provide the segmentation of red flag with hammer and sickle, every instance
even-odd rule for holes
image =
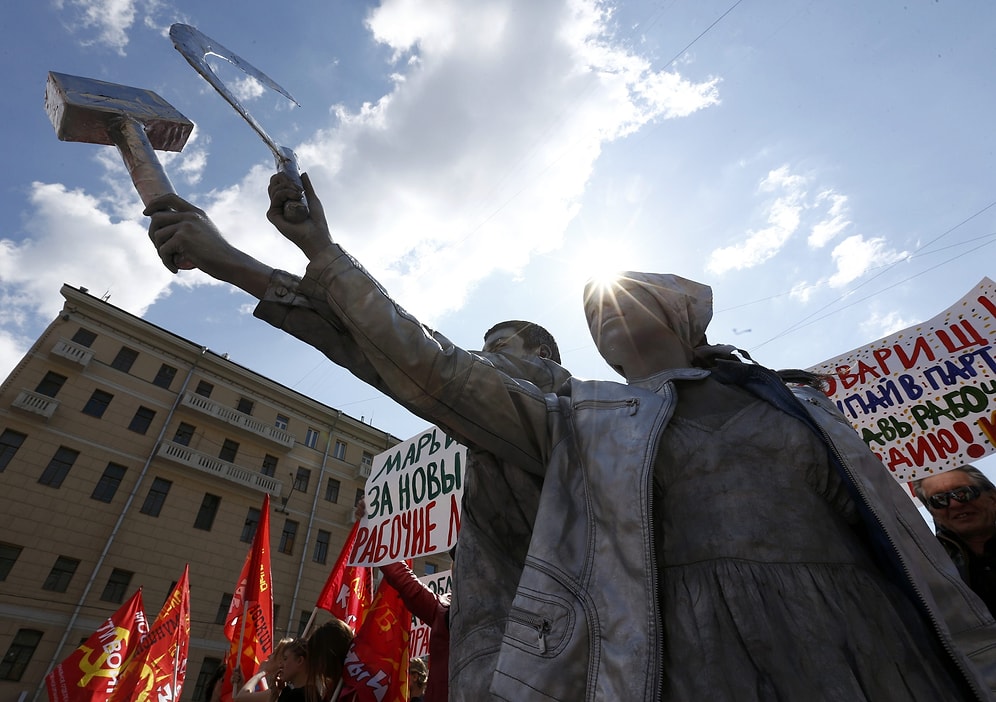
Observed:
[[[189,644],[190,622],[189,566],[185,566],[182,576],[173,589],[147,635],[133,648],[122,669],[108,702],[174,702],[180,698],[185,676]]]
[[[47,675],[45,681],[50,702],[105,702],[113,690],[128,653],[149,630],[139,589],[78,648]]]
[[[330,612],[334,616],[343,621],[355,632],[361,628],[365,614],[369,609],[373,600],[371,567],[349,566],[348,562],[353,550],[359,525],[358,520],[353,526],[317,601],[315,606]]]
[[[230,641],[230,648],[226,658],[226,669],[222,690],[222,702],[231,700],[232,690],[231,673],[237,666],[242,673],[243,679],[247,679],[256,673],[259,665],[269,657],[273,647],[273,606],[270,549],[269,509],[269,495],[265,495],[261,509],[260,518],[252,543],[241,572],[229,609],[224,628],[225,637]]]

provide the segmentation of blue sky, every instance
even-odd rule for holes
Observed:
[[[772,367],[807,367],[939,313],[985,276],[996,277],[996,194],[994,190],[996,7],[981,0],[899,3],[702,0],[657,2],[572,0],[405,0],[291,3],[170,0],[41,0],[11,4],[0,31],[4,79],[0,203],[8,216],[0,231],[0,374],[6,375],[61,306],[60,284],[70,282],[291,387],[405,438],[425,426],[312,351],[251,317],[252,299],[190,272],[174,277],[162,267],[148,242],[141,204],[113,147],[58,142],[42,106],[48,70],[155,90],[197,125],[182,153],[161,156],[178,192],[209,212],[235,243],[274,266],[300,273],[305,261],[265,222],[265,187],[273,161],[254,133],[175,51],[166,33],[173,22],[190,23],[261,68],[296,97],[301,107],[239,81],[248,108],[279,143],[293,147],[321,193],[335,234],[407,308],[464,347],[476,348],[493,321],[526,317],[547,326],[559,339],[565,365],[582,377],[612,377],[588,338],[580,303],[582,281],[603,267],[673,272],[714,286],[716,307],[710,340],[738,344]],[[241,75],[221,64],[218,73],[235,84]],[[996,470],[992,456],[979,464]]]

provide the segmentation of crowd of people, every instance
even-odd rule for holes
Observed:
[[[239,668],[233,669],[231,677],[232,682],[231,699],[235,702],[354,702],[356,693],[344,688],[343,666],[354,634],[344,622],[333,618],[305,636],[298,638],[283,638],[277,643],[268,659],[262,662],[252,676],[246,679]],[[204,697],[209,702],[222,702],[225,669],[222,665],[205,684]]]
[[[713,309],[711,288],[672,274],[625,272],[609,283],[591,282],[584,289],[583,306],[595,347],[623,382],[574,378],[553,359],[555,345],[537,346],[515,331],[486,343],[484,352],[465,351],[409,315],[331,236],[320,200],[306,176],[303,190],[280,173],[271,180],[268,219],[310,260],[303,278],[273,269],[229,245],[203,211],[172,194],[150,204],[150,236],[167,268],[196,267],[259,298],[255,315],[322,350],[330,359],[468,445],[474,458],[468,462],[464,528],[455,559],[453,601],[446,614],[448,699],[481,700],[989,700],[996,689],[996,622],[977,592],[988,573],[996,493],[969,471],[925,478],[916,488],[947,539],[963,553],[962,572],[916,512],[911,501],[822,392],[820,378],[801,371],[774,372],[705,337]],[[326,699],[337,677],[310,637],[293,699]],[[306,197],[311,210],[304,223],[284,220],[284,203]],[[962,527],[989,520],[988,538]]]

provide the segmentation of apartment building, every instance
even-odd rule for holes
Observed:
[[[222,621],[258,522],[265,493],[271,497],[270,527],[276,635],[295,635],[307,619],[353,521],[353,511],[374,455],[398,443],[397,438],[266,378],[188,340],[123,311],[81,289],[63,286],[64,308],[0,387],[0,655],[0,701],[46,699],[42,678],[140,586],[150,621],[154,617],[186,564],[190,563],[191,641],[183,700],[203,700],[203,683],[225,654]],[[426,563],[416,569],[432,572],[438,564]]]

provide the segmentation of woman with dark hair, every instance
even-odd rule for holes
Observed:
[[[308,686],[317,696],[307,702],[344,702],[348,699],[352,699],[352,695],[342,691],[343,685],[343,668],[345,659],[353,639],[353,633],[345,623],[337,619],[333,619],[318,627],[309,635],[307,643],[308,667]]]
[[[354,635],[346,624],[336,618],[316,628],[306,639],[297,639],[285,647],[277,677],[277,682],[273,689],[275,702],[344,702],[353,698],[350,694],[342,693],[343,671],[344,661]]]

